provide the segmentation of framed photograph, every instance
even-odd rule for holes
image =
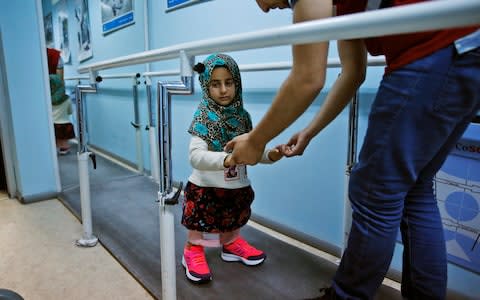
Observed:
[[[66,64],[70,63],[70,49],[68,33],[68,19],[66,15],[64,16],[60,16],[60,14],[58,18],[59,26],[60,44],[61,56],[64,63]]]
[[[93,56],[93,53],[91,47],[91,37],[89,16],[88,5],[88,0],[76,0],[74,14],[77,26],[78,55],[78,61],[81,62]]]
[[[58,33],[59,47],[58,47],[61,51],[61,56],[64,64],[70,63],[70,51],[68,17],[66,4],[65,0],[61,0],[58,6],[59,6],[58,13],[57,12],[58,18]]]
[[[102,31],[104,35],[132,24],[134,24],[134,0],[101,0],[100,3],[101,7],[102,27]]]
[[[171,11],[189,6],[200,3],[209,1],[213,1],[211,0],[167,0],[167,7],[166,12],[170,12]]]
[[[45,35],[46,47],[51,48],[55,48],[54,43],[54,38],[53,21],[52,14],[50,13],[44,17],[44,27]]]

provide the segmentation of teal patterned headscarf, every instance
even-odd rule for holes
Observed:
[[[240,72],[237,64],[231,57],[225,54],[212,54],[206,58],[203,64],[197,64],[194,68],[199,74],[199,79],[203,93],[202,99],[195,113],[188,132],[201,138],[209,144],[209,150],[216,151],[223,151],[225,144],[233,138],[244,133],[249,132],[252,128],[252,123],[249,113],[243,108],[242,91]],[[212,73],[215,67],[224,67],[228,69],[232,75],[235,86],[235,96],[233,101],[227,106],[222,106],[216,103],[209,95],[208,86],[210,82]]]

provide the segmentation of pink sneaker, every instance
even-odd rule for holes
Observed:
[[[241,237],[238,237],[235,241],[229,244],[224,245],[222,249],[221,258],[225,261],[230,261],[228,262],[236,261],[240,261],[249,266],[257,265],[263,262],[266,258],[266,254],[262,251],[257,249],[252,246]]]
[[[182,259],[182,264],[185,268],[187,278],[194,282],[199,283],[210,281],[212,279],[211,275],[206,259],[203,246],[196,245],[184,246],[184,253]]]

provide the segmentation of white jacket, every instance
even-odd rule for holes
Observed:
[[[193,171],[188,180],[198,186],[207,187],[215,187],[231,189],[246,187],[250,185],[250,181],[248,178],[246,165],[240,165],[230,168],[225,168],[223,164],[228,153],[224,152],[208,151],[208,145],[204,140],[197,136],[192,136],[189,148],[189,158]],[[271,150],[266,148],[259,163],[264,163],[269,164],[273,163],[268,157],[268,152]]]

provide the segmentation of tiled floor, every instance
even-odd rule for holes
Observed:
[[[87,299],[91,300],[118,299],[153,299],[147,291],[99,244],[91,248],[80,248],[74,245],[75,240],[81,237],[82,227],[76,218],[56,199],[38,202],[25,205],[14,199],[9,199],[5,191],[0,191],[0,289],[7,289],[15,291],[26,300],[62,300]]]

